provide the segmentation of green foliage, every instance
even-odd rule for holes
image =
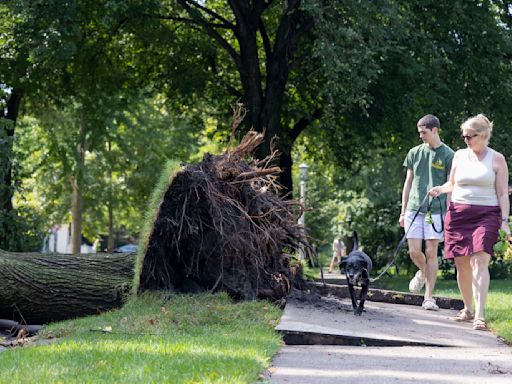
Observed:
[[[371,255],[377,270],[391,260],[403,232],[398,223],[400,208],[401,186],[403,179],[402,159],[385,155],[379,150],[367,150],[367,155],[373,159],[372,164],[361,168],[361,172],[357,175],[342,174],[339,168],[332,166],[327,166],[312,159],[308,180],[307,197],[307,207],[313,209],[311,213],[306,212],[306,225],[312,237],[318,248],[329,248],[335,235],[341,235],[346,244],[354,229],[358,232],[362,248]],[[408,258],[399,259],[406,265],[409,263]]]
[[[493,246],[493,249],[495,254],[490,263],[489,268],[491,278],[496,279],[506,279],[512,276],[512,247],[508,240],[506,233],[500,229],[498,242]]]
[[[84,211],[83,231],[85,236],[91,239],[108,232],[107,226],[109,206],[113,211],[114,229],[136,237],[142,229],[145,207],[156,182],[155,175],[159,173],[168,158],[174,156],[181,160],[187,160],[196,149],[197,128],[185,117],[178,118],[171,113],[165,99],[153,98],[135,98],[133,108],[113,113],[105,122],[105,142],[86,152],[83,165],[79,171],[83,180]],[[47,220],[46,226],[69,221],[70,193],[69,175],[73,175],[77,166],[74,147],[77,132],[74,128],[75,118],[67,109],[47,111],[45,115],[39,119],[27,116],[20,120],[15,145],[16,162],[15,167],[16,178],[20,181],[16,195],[16,200],[33,209]]]
[[[234,303],[226,294],[212,295],[208,294],[189,296],[168,294],[160,292],[135,297],[122,309],[95,316],[51,324],[43,331],[43,335],[60,338],[51,343],[29,348],[19,348],[3,353],[0,362],[0,382],[19,383],[76,383],[85,382],[93,383],[255,383],[263,369],[269,365],[272,357],[281,347],[281,338],[274,330],[283,311],[271,304],[263,301],[257,301]]]
[[[441,257],[442,258],[438,258],[439,268],[440,269],[442,278],[446,280],[451,280],[456,279],[456,272],[453,261],[445,259]]]
[[[346,97],[335,98],[325,110],[320,122],[306,133],[311,137],[306,152],[314,153],[317,159],[340,164],[343,173],[357,174],[363,165],[374,160],[367,153],[368,148],[379,148],[389,154],[403,157],[409,148],[419,143],[415,126],[417,119],[429,112],[436,114],[441,120],[443,139],[456,150],[465,144],[460,141],[459,125],[465,118],[484,111],[496,122],[495,137],[491,144],[510,158],[511,139],[504,128],[512,124],[510,117],[512,67],[508,58],[512,52],[511,29],[498,18],[510,20],[510,15],[491,3],[456,1],[448,3],[408,1],[384,1],[380,7],[362,6],[360,11],[341,13],[344,6],[350,7],[351,2],[323,2],[324,7],[308,4],[324,23],[319,26],[324,33],[318,38],[321,43],[314,47],[330,59],[328,73],[341,89],[344,84],[339,75],[352,80],[353,89],[361,89],[358,104],[353,97],[355,107],[343,106]],[[344,61],[332,56],[344,48],[342,35],[346,32],[338,24],[352,28],[352,44],[345,54],[368,61],[345,67],[357,73],[368,71],[360,80],[366,80],[364,87],[346,74],[342,75]],[[326,85],[334,96],[343,91]],[[365,37],[370,29],[374,31],[374,37]],[[369,44],[355,44],[360,38]],[[337,18],[337,23],[329,22],[330,17]],[[364,23],[365,18],[375,22]],[[332,16],[327,12],[333,9]]]
[[[39,251],[42,246],[46,228],[44,219],[39,212],[29,206],[21,205],[12,210],[7,214],[0,215],[0,223],[7,227],[8,231],[4,232],[4,226],[0,226],[0,249],[15,252],[32,252]]]
[[[42,241],[42,219],[36,211],[25,205],[21,204],[16,208],[9,211],[2,209],[4,201],[0,207],[0,248],[9,251],[32,251],[37,250],[41,247]],[[13,121],[0,117],[0,182],[0,196],[11,196],[14,188],[3,183],[7,172],[11,172],[13,159],[12,142],[12,137],[7,135],[7,129],[12,129],[13,125]],[[12,189],[5,192],[6,188]]]
[[[365,247],[386,260],[401,234],[396,222],[402,176],[400,164],[408,149],[418,143],[415,121],[427,112],[441,117],[444,139],[456,149],[460,145],[458,125],[466,116],[485,111],[497,124],[492,144],[511,160],[512,137],[503,128],[512,124],[509,108],[512,101],[510,11],[503,2],[470,2],[459,0],[450,2],[379,0],[375,2],[316,0],[297,2],[267,2],[261,13],[249,13],[261,25],[254,35],[254,56],[247,62],[247,45],[241,45],[240,31],[243,21],[226,2],[188,3],[194,11],[188,12],[183,2],[151,0],[49,1],[20,0],[0,3],[0,83],[24,90],[26,114],[36,118],[46,133],[40,153],[34,145],[33,176],[29,176],[24,160],[17,161],[20,180],[50,180],[45,191],[26,199],[34,206],[44,205],[47,216],[65,217],[71,200],[65,194],[69,174],[82,178],[85,207],[84,224],[87,235],[105,228],[108,204],[116,210],[116,223],[131,233],[141,229],[141,209],[151,190],[155,168],[159,171],[166,159],[198,160],[201,154],[193,155],[197,138],[204,149],[216,151],[225,143],[231,114],[229,106],[240,98],[247,103],[248,95],[261,94],[260,100],[282,109],[268,121],[279,122],[269,136],[280,135],[279,148],[289,150],[299,136],[304,148],[300,156],[319,165],[314,172],[327,178],[311,181],[310,193],[315,211],[306,218],[318,247],[326,246],[340,229],[346,233],[357,227]],[[271,70],[281,65],[277,79],[285,79],[283,100],[271,93],[282,89],[269,82]],[[165,116],[170,116],[173,139],[169,138],[167,154],[163,150]],[[168,97],[165,109],[139,95],[142,91],[149,100],[157,93]],[[77,166],[77,146],[88,152],[84,166]],[[290,27],[291,40],[278,40],[280,29]],[[247,117],[248,126],[264,121],[257,116]],[[249,108],[249,112],[258,110],[259,103]],[[271,116],[271,107],[261,115]],[[206,127],[202,134],[194,130]]]

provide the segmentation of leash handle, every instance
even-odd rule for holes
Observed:
[[[444,229],[444,225],[443,212],[442,204],[440,199],[439,196],[435,196],[430,202],[428,206],[426,220],[430,220],[430,223],[436,233],[442,233]],[[433,203],[436,198],[439,204],[441,219],[441,226],[440,230],[437,229],[431,217],[431,208]]]

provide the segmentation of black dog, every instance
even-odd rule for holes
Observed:
[[[344,269],[347,281],[348,287],[352,302],[353,309],[355,315],[361,315],[364,308],[364,303],[366,299],[370,282],[370,274],[372,267],[372,262],[369,256],[363,252],[358,250],[358,239],[357,232],[354,231],[354,245],[353,249],[344,260],[340,261],[340,269]],[[360,286],[361,288],[359,303],[357,305],[356,294],[355,296],[354,286]]]

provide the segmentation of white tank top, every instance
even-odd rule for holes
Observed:
[[[484,158],[480,161],[474,158],[470,158],[470,149],[463,149],[458,157],[454,176],[455,182],[451,200],[457,203],[486,206],[499,206],[495,185],[496,176],[492,165],[495,150],[488,148],[487,153]]]

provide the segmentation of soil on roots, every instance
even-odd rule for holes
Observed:
[[[272,166],[272,156],[259,162],[248,156],[263,140],[263,135],[250,131],[237,147],[217,156],[206,154],[199,164],[186,166],[174,175],[159,207],[147,244],[141,270],[139,290],[166,289],[184,292],[216,291],[222,290],[239,299],[267,298],[277,300],[283,299],[294,285],[300,287],[303,283],[301,266],[290,255],[301,248],[310,251],[303,229],[297,225],[297,218],[301,212],[301,205],[296,201],[280,197],[276,178],[280,171],[279,167]]]

